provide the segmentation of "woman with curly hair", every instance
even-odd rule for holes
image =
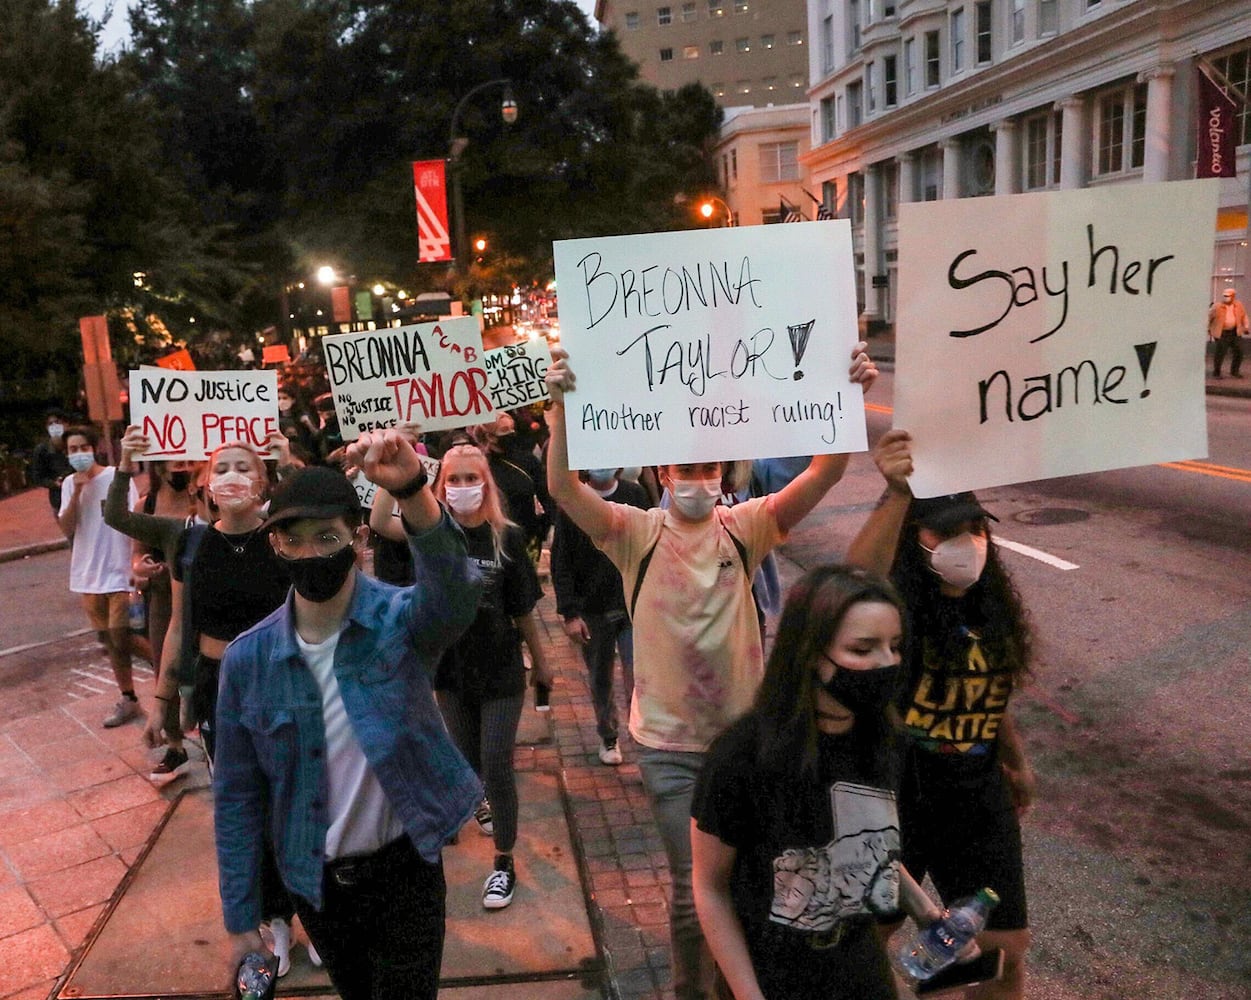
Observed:
[[[872,454],[888,485],[882,500],[849,548],[847,561],[875,572],[888,573],[906,602],[908,635],[898,707],[908,748],[900,801],[905,866],[920,880],[928,873],[945,901],[952,902],[989,885],[1001,898],[978,942],[982,949],[1003,948],[1005,960],[1003,978],[974,988],[966,995],[983,1000],[1019,1000],[1024,996],[1025,956],[1029,939],[1019,819],[1033,802],[1035,781],[1009,707],[1010,697],[1028,678],[1032,633],[1021,599],[999,558],[987,523],[994,519],[972,493],[913,499],[907,479],[913,468],[908,432],[894,429],[881,437]]]

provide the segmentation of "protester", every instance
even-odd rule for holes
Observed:
[[[558,614],[563,618],[565,634],[579,647],[587,668],[600,745],[598,755],[601,762],[612,767],[624,761],[619,745],[618,717],[614,692],[614,672],[616,656],[620,656],[626,703],[632,699],[634,686],[633,665],[633,633],[619,571],[567,514],[558,508],[553,535],[550,564]],[[618,468],[588,469],[583,480],[605,500],[648,510],[652,505],[641,485],[618,480]]]
[[[989,885],[1001,898],[978,942],[983,950],[1002,947],[1005,957],[1003,979],[976,988],[978,1000],[1021,1000],[1025,992],[1025,956],[1029,940],[1019,818],[1032,804],[1035,782],[1008,701],[1027,676],[1032,637],[1023,605],[992,541],[987,521],[994,519],[971,492],[920,500],[912,498],[907,479],[912,470],[911,441],[906,430],[887,431],[872,451],[887,484],[886,493],[848,550],[848,561],[877,573],[887,572],[905,599],[908,617],[900,711],[908,749],[900,802],[905,867],[921,880],[928,872],[943,900],[950,903]]]
[[[713,742],[696,788],[691,829],[695,902],[721,978],[736,998],[785,998],[791,1000],[894,1000],[894,979],[876,928],[877,919],[895,917],[901,905],[924,926],[941,913],[899,863],[900,835],[895,799],[900,764],[896,739],[886,714],[897,678],[902,637],[902,605],[892,586],[862,571],[828,565],[805,574],[788,595],[763,680],[752,710]]]
[[[707,746],[716,735],[749,708],[763,672],[762,643],[750,579],[762,560],[842,477],[848,455],[815,456],[806,471],[778,493],[730,507],[718,506],[722,488],[723,463],[713,461],[660,467],[660,480],[673,496],[673,507],[646,511],[606,501],[569,471],[564,397],[576,384],[564,350],[556,348],[546,378],[551,399],[548,483],[553,498],[620,570],[635,629],[635,686],[629,731],[637,745],[644,786],[666,850],[672,883],[670,913],[675,994],[681,1000],[706,997],[712,973],[691,893],[690,819],[693,791]],[[866,388],[878,374],[860,343],[853,349],[850,378]]]
[[[334,465],[344,442],[332,393],[327,392],[316,397],[313,402],[318,424],[316,435],[318,456],[321,464]]]
[[[65,440],[66,422],[64,413],[58,410],[48,410],[45,422],[47,438],[36,444],[32,456],[30,467],[30,481],[33,486],[45,488],[54,515],[60,514],[63,480],[75,472],[67,460]]]
[[[1221,369],[1227,353],[1231,355],[1230,376],[1241,379],[1242,349],[1239,338],[1249,333],[1248,315],[1244,306],[1236,297],[1235,290],[1231,287],[1223,290],[1221,301],[1213,304],[1209,311],[1208,320],[1208,335],[1216,341],[1213,362],[1213,378],[1223,378]]]
[[[481,797],[481,784],[445,731],[429,684],[436,662],[475,616],[480,588],[460,531],[438,507],[419,459],[405,435],[393,431],[365,433],[348,448],[349,457],[374,483],[398,496],[416,568],[416,585],[401,591],[355,570],[365,539],[356,492],[344,475],[326,468],[305,469],[280,485],[264,526],[294,585],[286,604],[230,645],[223,660],[218,708],[218,759],[214,783],[216,841],[224,918],[236,961],[259,947],[261,863],[267,829],[272,831],[281,877],[292,893],[302,922],[343,999],[436,997],[443,942],[446,892],[440,850],[472,814]]]
[[[530,559],[537,567],[542,545],[551,526],[552,499],[548,491],[542,465],[523,440],[516,435],[514,418],[506,411],[500,411],[492,424],[481,425],[472,429],[473,440],[487,456],[491,474],[503,499],[505,514],[523,530]]]
[[[276,396],[279,413],[279,429],[289,440],[292,454],[305,464],[314,462],[318,455],[318,425],[308,410],[298,388],[290,382],[284,382],[278,389]]]

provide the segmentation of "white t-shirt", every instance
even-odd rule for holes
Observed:
[[[333,667],[339,633],[318,644],[308,644],[297,633],[296,639],[303,659],[315,678],[321,692],[326,741],[326,758],[328,789],[328,825],[324,853],[327,860],[371,853],[404,834],[404,828],[391,807],[355,735],[345,709]]]
[[[132,540],[104,523],[103,512],[106,495],[115,473],[114,467],[106,466],[85,484],[79,497],[78,518],[72,542],[70,572],[70,591],[82,594],[107,594],[130,590]],[[72,480],[68,476],[63,485],[60,515],[66,511],[73,497],[74,489]],[[132,509],[138,498],[138,492],[132,480],[129,490],[129,505]]]

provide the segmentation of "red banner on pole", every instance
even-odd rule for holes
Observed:
[[[333,321],[337,324],[349,324],[352,320],[350,293],[348,286],[334,286],[331,291],[331,297]]]
[[[1197,123],[1197,178],[1236,177],[1237,105],[1200,67],[1197,72],[1198,82],[1196,105]]]
[[[448,222],[445,161],[441,160],[413,162],[413,171],[419,242],[419,262],[439,262],[452,260]]]

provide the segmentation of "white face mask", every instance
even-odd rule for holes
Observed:
[[[209,488],[213,499],[220,510],[239,511],[259,499],[254,480],[245,474],[232,471],[213,476],[210,481]]]
[[[674,507],[685,517],[690,520],[702,520],[708,516],[721,498],[721,479],[705,480],[673,480],[670,492]]]
[[[471,514],[477,511],[481,506],[484,494],[484,485],[479,483],[471,486],[445,486],[445,494],[447,503],[455,513],[464,514]]]
[[[987,559],[988,541],[985,536],[966,532],[944,541],[932,549],[923,548],[929,555],[930,566],[943,582],[960,591],[967,590],[980,579]]]
[[[47,430],[50,438],[57,439],[63,437],[65,430],[65,426],[60,423],[52,423],[47,425]]]

